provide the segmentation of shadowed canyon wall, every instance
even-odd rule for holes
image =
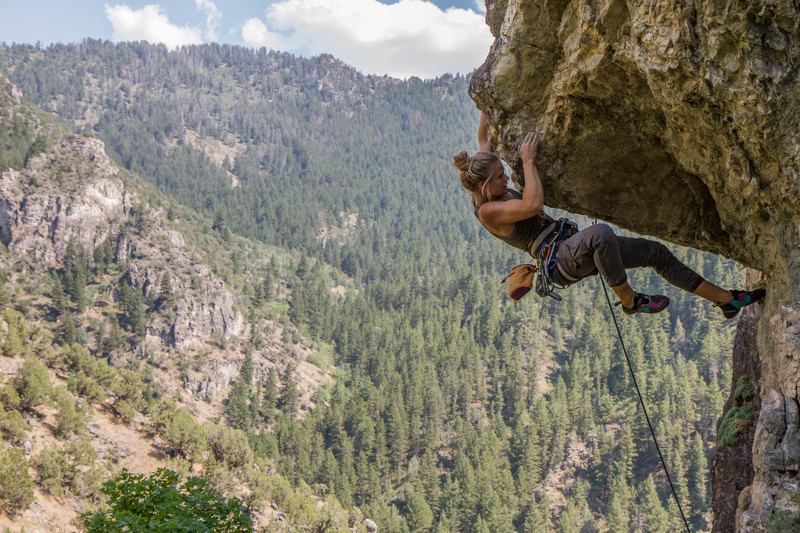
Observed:
[[[730,257],[765,275],[769,295],[756,316],[740,322],[740,342],[752,343],[751,362],[741,368],[760,368],[760,377],[753,375],[761,406],[746,459],[752,472],[752,483],[742,491],[742,480],[714,484],[715,516],[736,518],[715,521],[715,531],[765,531],[771,514],[781,511],[797,517],[798,470],[800,466],[798,387],[800,376],[800,145],[797,140],[800,118],[800,5],[789,0],[704,2],[613,0],[487,0],[487,20],[495,39],[487,59],[471,79],[470,94],[489,119],[491,139],[504,161],[518,168],[516,148],[527,130],[542,133],[538,162],[548,205],[601,219],[637,232]],[[723,472],[715,472],[715,480],[725,479]]]

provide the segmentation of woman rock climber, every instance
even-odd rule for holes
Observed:
[[[548,269],[549,275],[556,283],[566,286],[599,272],[617,296],[626,314],[661,312],[669,305],[667,296],[638,293],[629,285],[625,269],[650,266],[669,283],[708,300],[720,308],[726,318],[732,318],[744,307],[762,299],[766,292],[762,289],[749,291],[725,290],[709,282],[676,259],[664,245],[649,239],[618,237],[607,224],[596,224],[561,240],[556,246],[555,261],[551,261]],[[554,229],[553,219],[543,213],[544,191],[535,165],[539,139],[538,133],[532,132],[527,134],[518,151],[523,166],[525,185],[523,193],[507,188],[508,177],[488,138],[487,119],[482,113],[478,130],[479,152],[470,156],[464,150],[453,156],[454,165],[460,172],[461,185],[471,193],[475,216],[490,233],[504,242],[536,257],[542,242],[550,238]]]

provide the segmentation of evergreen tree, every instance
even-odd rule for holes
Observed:
[[[263,397],[261,403],[261,415],[264,420],[268,422],[272,420],[278,404],[279,392],[277,386],[277,374],[274,367],[271,367],[268,373],[267,380],[262,390]]]
[[[244,385],[248,387],[252,385],[253,379],[253,375],[254,371],[253,366],[252,352],[248,350],[245,355],[242,365],[239,372],[238,378]]]
[[[175,303],[177,297],[172,286],[170,272],[166,271],[161,276],[159,295],[157,301],[157,308],[162,309],[170,309]]]
[[[411,533],[425,533],[430,531],[433,524],[434,517],[433,513],[422,492],[415,488],[410,495],[407,503],[408,509],[408,517],[407,519]]]
[[[695,513],[693,521],[696,527],[705,527],[703,515],[708,511],[708,486],[707,481],[708,463],[706,455],[706,449],[699,433],[695,433],[691,446],[688,477],[689,493],[692,507]]]
[[[611,494],[608,506],[607,517],[607,522],[610,530],[616,532],[625,532],[629,530],[630,520],[631,489],[621,474],[617,474],[612,481]]]
[[[123,281],[119,287],[119,299],[122,310],[121,322],[126,326],[129,331],[133,333],[138,337],[143,337],[145,330],[147,320],[144,307],[142,295],[133,289],[127,281]]]
[[[650,474],[640,488],[639,497],[639,502],[643,512],[646,524],[646,530],[650,533],[669,533],[671,527],[669,517],[657,493],[652,474]]]
[[[294,377],[295,365],[289,364],[286,368],[282,377],[284,385],[280,395],[279,405],[282,411],[290,417],[296,416],[299,410],[299,394]]]
[[[525,533],[549,533],[551,530],[549,523],[550,512],[549,509],[549,501],[545,492],[542,501],[537,503],[534,497],[531,501],[527,509],[523,532]]]
[[[67,312],[68,308],[66,297],[61,279],[59,276],[52,276],[51,297],[53,301],[55,310],[58,316],[60,316]]]
[[[57,342],[64,347],[76,342],[77,337],[77,330],[72,313],[68,311],[62,315],[58,328],[57,335]]]
[[[250,428],[252,422],[248,399],[248,390],[246,385],[239,379],[235,380],[230,392],[225,409],[226,417],[230,426],[237,429],[246,430]]]
[[[8,291],[6,287],[6,283],[4,279],[0,278],[0,313],[2,313],[8,306],[10,299]]]

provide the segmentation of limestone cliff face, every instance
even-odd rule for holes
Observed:
[[[118,170],[108,159],[101,140],[83,137],[70,137],[59,141],[49,151],[32,158],[22,173],[11,169],[0,174],[0,240],[15,257],[31,257],[33,269],[58,267],[70,240],[78,241],[90,252],[110,236],[115,238],[117,261],[128,263],[127,280],[134,288],[142,291],[148,303],[160,296],[164,273],[169,273],[171,286],[176,295],[174,308],[152,316],[147,325],[147,342],[184,349],[202,343],[213,333],[224,339],[242,334],[243,318],[225,284],[185,246],[183,237],[164,223],[157,211],[144,207],[118,176]],[[146,229],[141,231],[129,229],[133,208],[137,203],[141,212],[139,216]],[[118,292],[112,289],[109,296],[116,299]],[[123,237],[116,237],[123,228],[127,228]]]
[[[765,274],[770,292],[760,314],[756,345],[761,358],[761,408],[752,447],[754,478],[737,514],[737,531],[765,531],[764,520],[774,508],[799,513],[790,495],[798,490],[798,382],[800,378],[800,148],[797,138],[800,122],[800,6],[788,0],[690,3],[665,0],[642,2],[635,0],[487,0],[487,22],[496,38],[487,59],[472,78],[470,91],[479,108],[489,116],[491,138],[505,161],[517,166],[516,147],[526,131],[537,129],[543,136],[538,162],[548,205],[592,216],[638,232],[731,257]]]

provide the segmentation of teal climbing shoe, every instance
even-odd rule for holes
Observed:
[[[728,319],[734,318],[742,308],[759,301],[763,299],[766,293],[765,289],[757,289],[749,291],[730,290],[733,297],[729,302],[720,302],[715,304],[722,312],[725,318]]]

